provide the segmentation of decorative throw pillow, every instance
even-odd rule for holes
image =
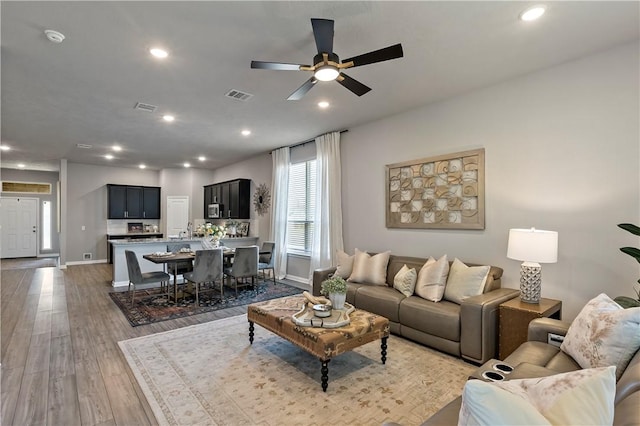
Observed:
[[[479,380],[471,380],[466,383],[463,392],[458,424],[463,425],[497,424],[556,425],[613,424],[616,381],[614,366],[604,368],[586,369],[540,378],[523,379],[489,383]]]
[[[617,367],[617,377],[619,378],[625,370],[632,357],[640,347],[640,307],[624,309],[605,294],[602,293],[587,303],[574,320],[569,328],[560,349],[568,354],[583,368],[598,367],[613,365]]]
[[[353,269],[348,281],[359,283],[368,283],[378,285],[386,285],[386,275],[387,267],[390,255],[390,251],[388,251],[371,256],[366,252],[362,252],[356,248]]]
[[[431,256],[419,271],[415,291],[417,295],[425,299],[435,302],[439,302],[442,298],[444,294],[447,277],[449,273],[449,265],[447,255],[444,255],[436,261]]]
[[[395,276],[394,279],[394,283],[393,287],[399,291],[407,297],[413,295],[416,283],[417,275],[415,268],[410,268],[405,264]]]
[[[444,298],[449,301],[461,304],[464,299],[468,297],[482,294],[484,290],[485,285],[490,268],[490,266],[485,266],[469,267],[455,257],[453,264],[451,265],[445,290]]]
[[[354,255],[349,255],[342,250],[337,250],[336,254],[337,260],[337,265],[336,270],[334,274],[343,278],[343,279],[347,279],[351,275],[353,267],[354,259]]]

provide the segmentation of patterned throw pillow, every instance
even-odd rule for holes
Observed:
[[[417,275],[415,268],[410,268],[405,264],[395,276],[394,279],[394,288],[401,292],[401,293],[407,297],[413,295],[416,283]]]
[[[483,293],[487,278],[490,270],[490,266],[485,266],[469,267],[456,258],[451,266],[444,294],[444,299],[460,304],[467,297],[479,295]]]
[[[632,357],[640,347],[640,307],[624,309],[605,294],[602,293],[587,303],[572,323],[568,330],[560,349],[569,355],[583,368],[602,367],[612,365],[617,367],[617,379],[622,375]]]
[[[354,255],[349,255],[342,250],[337,250],[336,254],[337,256],[337,265],[336,270],[334,274],[343,278],[343,279],[347,279],[351,275],[353,267],[354,259]]]
[[[425,299],[435,302],[439,302],[443,297],[449,271],[449,264],[446,254],[436,261],[434,258],[430,257],[419,271],[415,291],[417,295]]]
[[[366,283],[378,285],[386,285],[386,277],[387,267],[390,255],[390,251],[388,251],[371,256],[366,252],[362,252],[356,248],[353,269],[348,281],[359,283]]]
[[[518,424],[525,425],[604,425],[613,423],[615,390],[615,367],[611,366],[606,368],[586,369],[539,378],[523,379],[489,383],[479,380],[469,380],[464,387],[458,425],[513,425]]]

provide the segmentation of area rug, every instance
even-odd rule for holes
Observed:
[[[380,425],[386,421],[393,421],[406,425],[418,425],[460,394],[466,380],[476,367],[457,359],[393,335],[389,338],[386,365],[380,364],[380,342],[373,342],[332,359],[329,365],[329,380],[327,392],[322,392],[320,376],[320,361],[285,340],[256,325],[254,343],[250,345],[248,339],[248,323],[245,315],[228,318],[119,342],[121,348],[160,425]]]
[[[302,293],[302,289],[279,282],[267,281],[258,282],[256,290],[248,288],[240,290],[236,298],[235,289],[225,288],[224,299],[220,298],[220,292],[208,292],[199,294],[199,307],[195,309],[195,296],[189,295],[175,302],[167,299],[166,295],[158,288],[146,290],[136,290],[134,298],[134,306],[130,304],[131,297],[127,291],[111,292],[109,295],[122,312],[133,327],[204,313],[226,308],[244,305],[260,301],[268,300]]]

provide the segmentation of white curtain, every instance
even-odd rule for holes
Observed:
[[[273,167],[272,180],[272,200],[273,212],[271,220],[271,241],[275,241],[275,252],[274,271],[277,279],[284,279],[287,269],[287,228],[288,206],[289,169],[290,165],[290,153],[289,146],[272,151],[272,158]]]
[[[340,132],[333,132],[317,137],[315,141],[317,153],[316,160],[316,169],[317,173],[316,184],[315,218],[314,223],[312,252],[309,277],[311,281],[315,269],[328,267],[333,265],[337,250],[343,250],[342,221],[341,190]]]

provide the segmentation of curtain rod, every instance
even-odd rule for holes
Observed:
[[[313,138],[308,140],[290,145],[281,146],[281,147],[274,149],[270,151],[270,154],[274,151],[288,146],[290,149],[295,147],[302,146],[306,144],[311,142],[315,142],[315,138]],[[339,131],[340,134],[345,133],[349,131],[348,129],[344,129]],[[332,132],[327,132],[330,133]]]

